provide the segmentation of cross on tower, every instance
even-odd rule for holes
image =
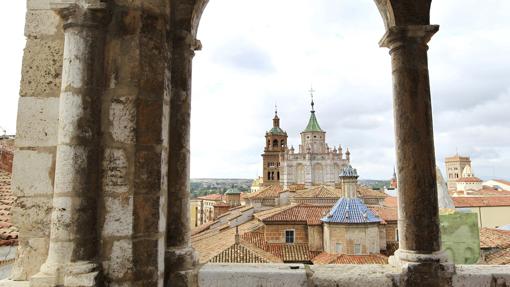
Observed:
[[[311,100],[312,112],[314,111],[314,107],[313,94],[315,91],[312,86],[309,91],[311,96]]]

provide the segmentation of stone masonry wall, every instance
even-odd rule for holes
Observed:
[[[18,198],[13,209],[13,222],[19,227],[19,242],[18,257],[10,277],[17,280],[25,280],[37,272],[46,258],[49,241],[49,231],[55,167],[58,121],[58,115],[63,49],[64,42],[61,18],[50,9],[49,0],[28,0],[27,5],[25,32],[27,40],[24,52],[23,61],[17,124],[16,147],[13,166],[13,192]]]

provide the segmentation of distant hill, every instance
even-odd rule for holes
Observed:
[[[211,194],[217,193],[221,194],[225,193],[228,189],[232,188],[236,188],[241,191],[245,192],[249,191],[252,183],[253,179],[239,179],[225,178],[221,179],[217,178],[191,178],[191,187],[190,191],[193,197],[201,196]]]
[[[380,189],[385,186],[389,186],[390,182],[389,180],[382,180],[364,179],[359,179],[358,182],[363,185],[367,186],[373,189]]]

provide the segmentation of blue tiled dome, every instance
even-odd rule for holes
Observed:
[[[381,222],[381,219],[374,214],[359,198],[344,198],[339,199],[335,205],[331,210],[326,217],[322,218],[321,221],[328,223],[376,223]]]

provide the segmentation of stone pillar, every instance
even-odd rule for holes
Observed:
[[[404,286],[444,286],[444,271],[448,271],[449,266],[445,265],[446,255],[440,251],[441,247],[435,166],[435,159],[430,90],[427,58],[428,42],[434,33],[439,30],[439,25],[409,25],[389,27],[379,45],[389,48],[392,62],[395,129],[399,187],[398,202],[398,214],[399,248],[389,262],[404,268]]]
[[[197,286],[197,279],[196,268],[198,261],[194,250],[191,246],[190,237],[189,197],[190,187],[189,177],[190,173],[190,126],[192,61],[195,50],[199,50],[201,46],[200,42],[187,30],[172,30],[171,66],[169,72],[171,76],[170,114],[168,144],[169,148],[168,157],[168,196],[166,235],[165,269],[165,286]]]
[[[100,123],[101,97],[103,90],[103,66],[104,32],[106,10],[105,3],[98,1],[88,1],[87,3],[73,4],[59,4],[54,7],[64,21],[65,42],[64,47],[62,80],[59,109],[59,120],[54,192],[53,199],[53,210],[51,220],[50,242],[48,256],[39,273],[32,277],[31,286],[97,286],[102,285],[100,266],[97,259],[99,246],[97,230],[97,202],[100,186]]]

